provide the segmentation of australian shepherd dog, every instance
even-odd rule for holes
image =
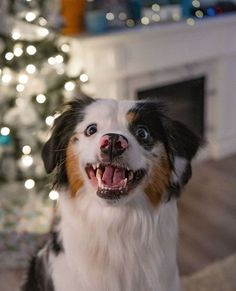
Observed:
[[[177,210],[176,201],[183,187],[191,176],[191,161],[197,151],[200,144],[199,138],[181,123],[167,117],[162,105],[154,101],[97,100],[87,97],[82,97],[67,104],[61,114],[55,121],[51,136],[44,146],[42,155],[47,173],[54,172],[54,186],[60,194],[58,205],[58,219],[47,242],[32,259],[26,281],[21,289],[25,291],[180,291],[181,287],[176,259],[177,229]]]

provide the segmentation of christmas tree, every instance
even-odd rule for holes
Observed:
[[[72,97],[79,86],[79,82],[87,82],[87,75],[83,74],[79,68],[71,73],[70,66],[70,39],[61,36],[58,32],[61,26],[62,20],[59,14],[60,7],[57,0],[46,1],[38,0],[1,0],[0,7],[0,17],[1,21],[0,30],[0,143],[0,183],[12,183],[19,181],[29,190],[36,187],[38,191],[44,187],[46,182],[45,173],[41,159],[41,148],[48,135],[48,131],[53,124],[54,118],[56,117],[55,110],[61,104]],[[51,192],[51,198],[55,199],[55,192]]]

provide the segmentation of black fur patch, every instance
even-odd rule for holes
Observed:
[[[66,172],[65,162],[66,156],[66,150],[70,139],[74,133],[74,131],[79,122],[83,121],[84,115],[83,110],[95,100],[91,98],[86,96],[84,96],[79,99],[76,99],[68,103],[65,110],[55,121],[51,137],[46,143],[43,148],[42,152],[42,156],[47,173],[51,173],[56,167],[56,171],[54,179],[54,186],[62,186],[67,184],[68,180]]]
[[[62,252],[64,252],[64,249],[62,243],[59,238],[58,233],[59,232],[53,231],[52,230],[50,237],[50,248],[55,255],[57,256]]]
[[[43,255],[42,257],[34,256],[31,261],[30,266],[28,270],[27,276],[27,280],[26,281],[22,287],[21,291],[53,291],[55,290],[53,284],[51,277],[52,276],[46,272],[49,272],[49,267],[45,265],[45,258]]]
[[[168,187],[169,197],[173,196],[178,197],[183,186],[187,183],[191,176],[192,172],[191,165],[191,161],[201,144],[201,139],[180,122],[175,120],[172,120],[164,114],[165,106],[161,103],[150,101],[141,101],[133,108],[127,114],[133,113],[134,115],[130,126],[130,130],[133,135],[135,135],[135,129],[139,126],[144,126],[149,130],[150,138],[145,142],[141,141],[137,139],[140,144],[147,150],[151,150],[157,142],[161,142],[164,144],[170,164],[172,170],[175,171],[174,162],[175,157],[185,158],[186,162],[186,166],[178,182],[170,182]]]
[[[149,131],[150,135],[150,136],[145,142],[141,139],[137,138],[138,142],[147,150],[151,150],[153,147],[157,142],[157,141],[161,141],[165,144],[166,143],[166,139],[163,126],[161,120],[162,115],[163,105],[156,102],[151,102],[143,101],[145,102],[140,102],[136,104],[133,108],[129,110],[128,114],[132,113],[134,116],[133,121],[130,123],[129,128],[131,133],[136,137],[135,134],[137,128],[141,126],[145,128]]]

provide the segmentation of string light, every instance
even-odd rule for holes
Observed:
[[[197,10],[195,13],[196,17],[201,18],[205,15],[204,14],[201,10]]]
[[[27,22],[31,22],[35,20],[36,18],[36,14],[33,12],[27,12],[25,16],[25,18]]]
[[[28,155],[23,155],[21,158],[22,165],[25,167],[29,167],[33,164],[33,160],[32,156]]]
[[[135,25],[135,23],[133,19],[127,19],[126,24],[128,27],[134,27]]]
[[[46,99],[46,96],[42,94],[38,94],[36,97],[36,101],[40,104],[41,104],[45,103]]]
[[[195,25],[195,20],[192,18],[188,18],[186,21],[188,25],[193,26]]]
[[[174,13],[173,13],[172,18],[174,21],[178,21],[182,18],[181,17],[180,13],[176,12]]]
[[[59,193],[57,191],[53,190],[49,192],[49,198],[52,200],[58,200],[59,196]]]
[[[11,37],[12,35],[12,39],[17,40],[21,38],[21,36],[20,32],[16,31],[13,31]]]
[[[150,22],[149,18],[147,17],[142,17],[141,19],[141,23],[144,25],[148,25]]]
[[[2,136],[8,136],[10,133],[10,129],[7,127],[2,127],[0,132]]]
[[[161,19],[160,15],[156,14],[153,14],[152,16],[152,20],[155,22],[159,22]]]
[[[40,28],[39,31],[39,35],[43,37],[45,37],[49,34],[49,30],[45,28]]]
[[[55,65],[56,63],[56,61],[54,57],[50,57],[49,59],[48,57],[48,63],[51,65]]]
[[[123,21],[125,21],[127,18],[127,14],[124,12],[120,12],[118,16],[119,19]]]
[[[14,54],[11,52],[7,52],[5,55],[5,59],[9,61],[10,61],[14,58]]]
[[[12,77],[10,73],[3,73],[2,78],[2,82],[5,83],[10,83],[12,79]]]
[[[29,77],[25,74],[21,74],[18,79],[21,84],[26,84],[28,81]]]
[[[23,51],[22,47],[18,44],[16,44],[14,48],[14,51],[13,52],[16,57],[20,57],[23,53]]]
[[[156,3],[152,5],[152,10],[156,12],[159,12],[160,10],[160,5],[159,5]]]
[[[41,17],[38,19],[38,21],[41,26],[43,26],[47,25],[47,20],[45,18]]]
[[[31,74],[35,73],[36,69],[36,68],[33,64],[29,64],[28,66],[27,64],[26,71],[27,73]]]
[[[59,55],[58,54],[55,58],[56,63],[60,64],[63,63],[64,60],[63,56]]]
[[[23,146],[22,150],[23,154],[27,155],[31,153],[31,147],[28,145],[24,145],[26,146]]]
[[[35,185],[35,181],[32,179],[27,179],[24,184],[25,188],[29,190],[34,188]]]
[[[87,80],[89,79],[87,74],[84,73],[80,75],[80,81],[85,83],[85,82],[89,81]]]
[[[20,93],[24,91],[25,87],[23,84],[17,84],[16,89],[16,91]]]
[[[68,53],[70,50],[70,46],[67,44],[65,43],[61,45],[61,49],[64,53]]]
[[[54,122],[54,117],[52,116],[48,116],[45,120],[45,121],[48,126],[52,126]]]
[[[29,55],[34,55],[37,51],[36,47],[32,45],[28,45],[30,46],[27,46],[26,51]]]
[[[75,88],[75,82],[69,81],[65,83],[64,87],[66,91],[73,91]]]
[[[112,12],[108,12],[107,14],[106,12],[106,19],[109,21],[111,21],[115,19],[115,17],[113,13]]]
[[[200,6],[200,2],[197,0],[193,0],[192,2],[192,6],[196,8],[199,8]]]

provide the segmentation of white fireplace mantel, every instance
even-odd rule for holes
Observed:
[[[207,144],[207,155],[211,157],[220,158],[236,151],[236,14],[196,21],[195,26],[190,26],[184,22],[166,24],[144,27],[138,27],[133,29],[97,36],[79,38],[74,47],[79,59],[83,61],[83,66],[90,79],[90,89],[92,88],[95,97],[123,99],[135,98],[137,90],[153,87],[205,74],[207,78],[205,110],[205,124]]]

